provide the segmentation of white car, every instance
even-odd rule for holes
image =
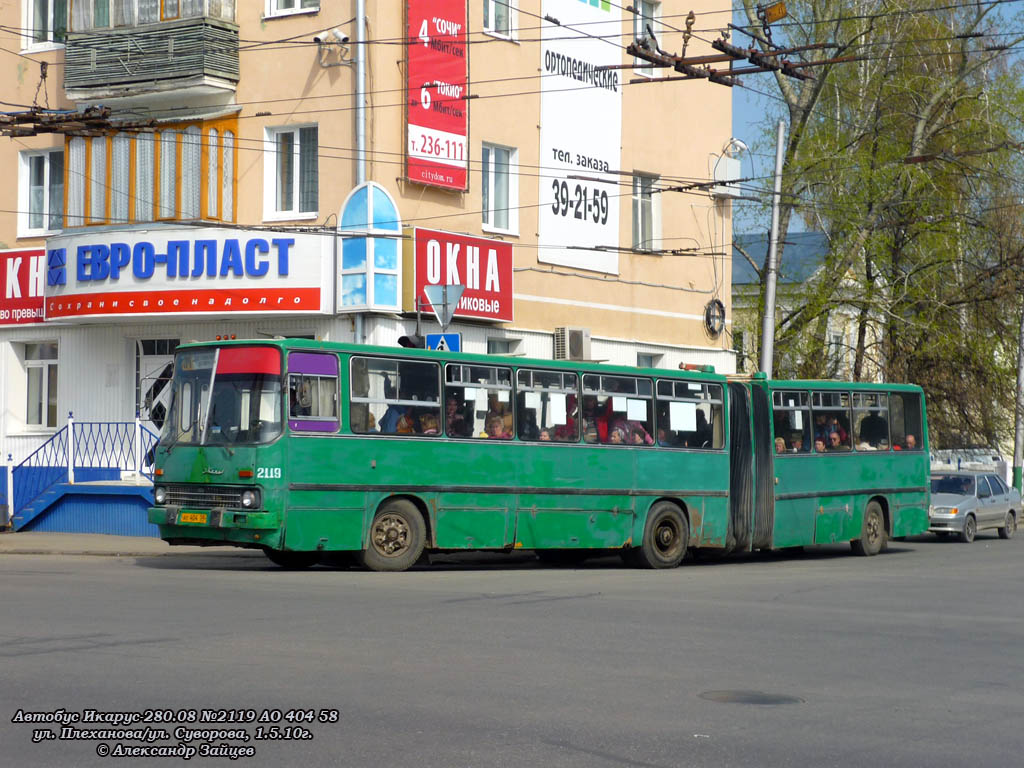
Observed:
[[[979,530],[996,529],[1001,538],[1008,539],[1014,535],[1022,508],[1020,491],[1009,487],[998,475],[991,473],[958,471],[954,472],[936,472],[931,475],[931,500],[929,510],[929,530],[942,537],[956,533],[963,542],[972,542]]]

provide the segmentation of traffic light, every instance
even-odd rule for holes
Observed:
[[[425,348],[425,338],[416,334],[411,334],[409,335],[401,336],[398,341],[400,346],[408,348]]]

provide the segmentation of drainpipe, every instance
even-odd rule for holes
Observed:
[[[366,123],[365,102],[366,62],[365,27],[365,0],[356,0],[356,20],[355,35],[356,39],[355,64],[356,73],[355,94],[356,98],[355,115],[356,151],[356,185],[362,184],[366,179],[366,162],[365,158],[366,142],[365,127]]]
[[[356,98],[355,113],[356,163],[356,187],[366,181],[366,124],[365,101],[366,65],[365,14],[365,0],[356,0],[355,53],[355,94]],[[365,344],[364,313],[356,313],[355,318],[355,344]]]

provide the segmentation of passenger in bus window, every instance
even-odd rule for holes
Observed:
[[[591,422],[586,425],[584,431],[584,442],[593,444],[599,442],[599,434],[596,426],[597,425]]]
[[[840,438],[840,442],[844,444],[848,443],[848,432],[844,425],[845,417],[842,423],[836,415],[831,415],[828,421],[828,425],[827,430],[829,434],[838,433]]]
[[[849,450],[848,446],[843,444],[839,432],[836,431],[829,433],[829,440],[828,449],[831,451],[838,451]]]
[[[621,444],[625,442],[625,432],[620,428],[616,427],[611,430],[609,434],[609,438],[608,442],[612,444]]]
[[[446,399],[446,421],[448,434],[452,436],[463,437],[467,436],[471,433],[472,429],[465,416],[459,409],[459,398],[454,394],[450,394]]]
[[[486,423],[486,436],[491,439],[509,439],[513,436],[506,431],[503,417],[498,414],[493,414],[488,416]]]
[[[916,439],[915,435],[911,433],[907,433],[905,440],[905,446],[907,450],[916,450],[917,446]]]
[[[707,419],[707,417],[703,410],[698,409],[696,413],[696,447],[705,448],[710,448],[712,445],[713,433],[712,428]]]
[[[539,436],[539,430],[536,413],[535,409],[523,407],[520,412],[519,438],[525,440],[537,440]]]
[[[786,453],[786,445],[785,438],[781,437],[775,437],[775,447],[776,453]]]
[[[865,442],[873,446],[877,446],[881,440],[887,438],[888,434],[888,426],[885,418],[879,415],[878,409],[872,409],[862,420],[860,426],[860,441]]]
[[[824,453],[826,449],[825,437],[816,437],[814,444],[814,449],[816,453]]]
[[[554,441],[567,442],[574,442],[578,440],[577,424],[578,410],[576,395],[569,394],[566,398],[566,420],[564,424],[555,426],[553,437]]]
[[[439,434],[438,423],[437,416],[433,413],[429,412],[423,414],[420,418],[420,425],[422,430],[422,434],[427,435],[435,435]]]
[[[497,416],[502,420],[503,428],[502,432],[511,437],[513,425],[511,408],[508,407],[508,403],[500,399],[498,392],[491,392],[488,396],[488,411],[485,423],[489,422],[493,416]]]
[[[540,431],[539,440],[542,441],[551,441],[552,438],[548,429],[543,429]]]
[[[800,432],[794,432],[790,438],[790,450],[795,453],[804,452],[809,452],[809,444],[805,442],[803,434]]]

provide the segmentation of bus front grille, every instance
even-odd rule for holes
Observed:
[[[242,508],[241,495],[244,489],[230,486],[182,485],[169,484],[165,486],[167,494],[164,504],[188,508],[209,509],[220,507],[229,508]]]

